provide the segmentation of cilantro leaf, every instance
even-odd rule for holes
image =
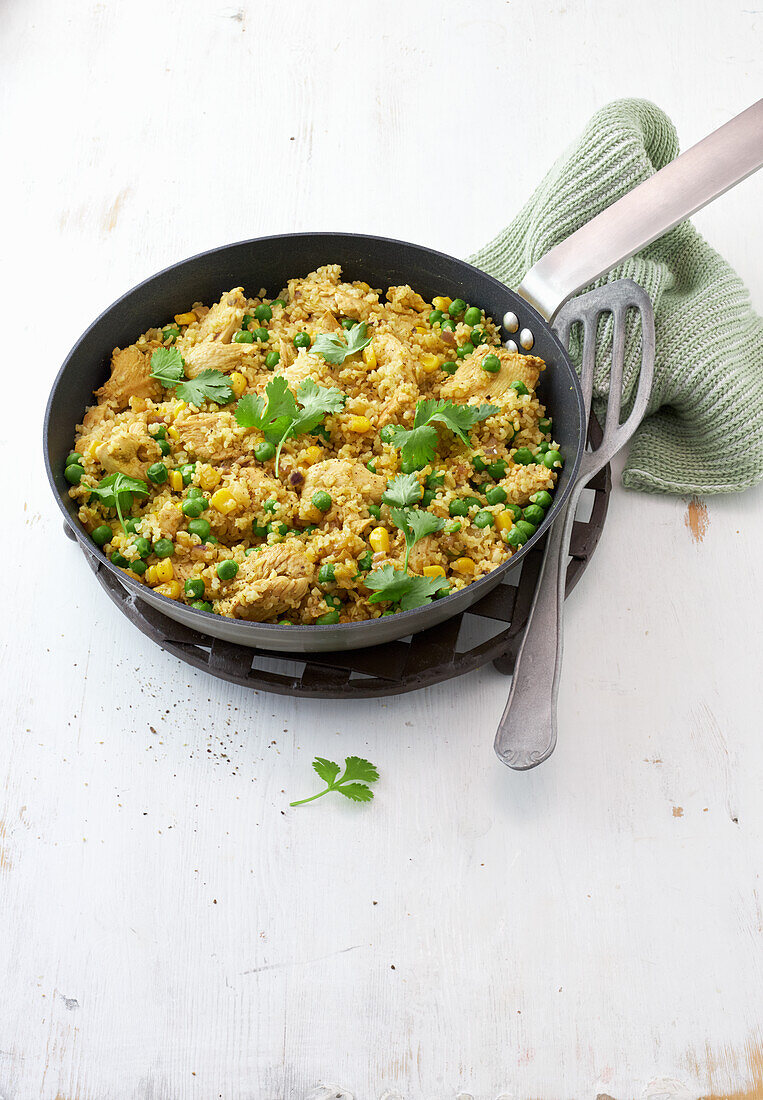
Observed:
[[[458,436],[465,445],[471,446],[467,432],[476,423],[500,411],[498,407],[490,404],[470,405],[455,405],[450,400],[422,399],[417,404],[413,429],[394,427],[390,433],[390,443],[401,451],[401,456],[405,462],[419,469],[431,462],[434,458],[438,440],[437,430],[433,426],[433,422],[442,423]]]
[[[373,603],[382,602],[398,602],[409,589],[411,577],[406,572],[394,569],[390,562],[382,567],[375,570],[367,575],[364,582],[367,587],[373,590],[373,594],[369,597],[369,602]]]
[[[430,603],[438,591],[445,586],[444,578],[440,577],[431,578],[420,576],[410,576],[411,585],[400,601],[401,610],[409,610]]]
[[[311,350],[315,354],[321,355],[326,361],[336,365],[341,365],[347,357],[360,351],[371,342],[371,337],[366,337],[366,324],[362,322],[353,326],[347,333],[345,342],[340,333],[330,334],[319,334],[316,338]]]
[[[198,407],[206,400],[221,404],[226,404],[233,400],[233,390],[227,377],[219,371],[207,368],[203,370],[195,377],[178,383],[176,387],[176,393],[179,398]]]
[[[113,473],[100,481],[97,485],[90,488],[90,492],[95,496],[104,507],[116,509],[118,518],[123,530],[127,534],[123,517],[123,509],[129,509],[132,505],[134,494],[143,495],[148,495],[149,488],[146,482],[121,473]]]
[[[320,387],[311,379],[306,379],[298,386],[297,393],[299,403],[302,407],[302,411],[295,420],[291,430],[292,435],[312,432],[328,413],[335,413],[341,410],[346,400],[346,396],[336,387]]]
[[[417,503],[423,494],[416,473],[399,475],[390,481],[382,497],[383,503],[404,507]]]
[[[158,379],[166,388],[172,388],[185,377],[185,366],[183,358],[179,350],[174,347],[160,347],[155,350],[151,357],[151,377]]]
[[[396,526],[403,531],[406,543],[406,553],[404,565],[404,569],[407,569],[410,552],[414,545],[427,535],[442,529],[445,521],[429,512],[410,508],[393,508],[391,510],[391,517]]]
[[[419,416],[419,410],[421,406],[434,404],[435,408],[429,411],[426,418],[428,422],[434,421],[443,423],[461,439],[469,447],[469,439],[466,433],[478,421],[486,419],[500,411],[499,407],[491,404],[469,405],[456,405],[449,401],[434,402],[430,401],[419,402],[414,423],[416,427]]]
[[[392,429],[390,435],[390,443],[401,451],[401,456],[404,462],[418,469],[422,468],[433,461],[439,439],[436,428],[429,425],[421,425],[408,430],[398,426]]]
[[[285,439],[304,433],[312,433],[327,414],[337,412],[343,407],[346,397],[340,390],[334,387],[320,387],[311,379],[304,380],[298,387],[296,400],[288,385],[287,379],[282,375],[276,375],[266,386],[267,404],[258,396],[247,395],[238,402],[235,415],[237,421],[241,426],[258,428],[264,432],[269,441],[277,445],[275,471],[278,477],[281,450]]]
[[[345,757],[345,768],[340,777],[340,765],[324,758],[317,757],[313,762],[313,769],[326,784],[325,788],[316,794],[301,800],[291,802],[289,806],[298,806],[315,800],[332,791],[336,791],[350,800],[358,802],[367,802],[373,800],[373,792],[367,784],[378,780],[379,774],[375,766],[368,761],[358,757]]]

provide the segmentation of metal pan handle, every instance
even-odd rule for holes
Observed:
[[[602,212],[545,255],[526,274],[517,291],[544,317],[551,321],[559,308],[575,293],[640,250],[763,166],[763,103],[763,98],[682,154]]]

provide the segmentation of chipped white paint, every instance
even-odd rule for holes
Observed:
[[[710,502],[701,542],[686,521],[688,502],[617,493],[595,562],[568,604],[558,752],[541,770],[519,776],[500,766],[490,748],[508,685],[491,670],[413,696],[353,704],[310,704],[236,689],[184,668],[137,633],[99,592],[77,548],[65,540],[42,474],[39,437],[43,396],[68,348],[95,315],[125,289],[178,257],[241,237],[302,228],[369,230],[464,255],[499,230],[598,104],[620,94],[643,93],[666,106],[689,144],[760,95],[763,15],[748,5],[701,0],[543,3],[307,3],[30,0],[0,5],[3,151],[3,432],[3,759],[0,814],[0,1097],[74,1100],[304,1100],[325,1085],[357,1100],[417,1100],[697,1096],[750,1091],[761,1012],[761,730],[759,694],[761,492]],[[761,309],[763,179],[752,179],[696,219],[742,273]],[[368,807],[322,801],[291,811],[287,802],[312,789],[312,755],[366,754],[381,768],[376,801]],[[492,124],[511,112],[511,140]],[[28,402],[18,420],[6,411],[20,397]]]

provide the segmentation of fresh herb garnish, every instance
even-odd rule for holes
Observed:
[[[334,790],[355,802],[367,802],[373,799],[373,792],[367,784],[379,780],[379,772],[373,764],[362,758],[352,756],[345,758],[345,768],[342,774],[340,765],[324,758],[316,757],[311,766],[327,786],[316,794],[301,800],[291,802],[289,806],[298,806],[315,800]]]
[[[143,495],[148,495],[149,488],[146,482],[121,473],[113,473],[100,481],[96,486],[90,487],[90,491],[104,507],[116,509],[119,521],[125,534],[127,533],[123,517],[122,509],[128,509],[132,506],[134,494]]]
[[[199,407],[206,400],[219,404],[228,404],[233,398],[233,392],[228,379],[222,372],[207,368],[191,379],[185,379],[185,363],[179,350],[174,347],[167,348],[162,347],[155,350],[151,358],[151,377],[158,379],[165,388],[174,388],[177,396],[182,400]]]
[[[435,422],[444,424],[469,447],[470,443],[467,432],[474,424],[501,411],[498,407],[490,404],[470,405],[457,405],[448,400],[423,399],[417,403],[413,429],[406,429],[399,426],[390,427],[389,442],[400,450],[403,461],[419,470],[434,459],[438,438]]]
[[[360,351],[371,342],[371,337],[366,337],[366,325],[364,321],[351,327],[346,335],[346,341],[341,337],[345,334],[328,334],[322,333],[317,336],[311,350],[313,354],[320,354],[327,362],[337,365],[342,364],[347,357]]]
[[[382,602],[399,603],[402,610],[409,610],[430,603],[438,591],[446,585],[443,577],[432,578],[414,575],[394,569],[390,562],[382,567],[368,574],[364,580],[365,585],[375,591],[369,598],[370,603]]]
[[[382,497],[382,501],[390,506],[405,507],[416,504],[422,496],[422,491],[416,473],[399,475],[390,481]]]
[[[390,511],[391,517],[396,526],[403,531],[406,543],[406,552],[403,569],[407,570],[410,552],[414,545],[426,536],[442,529],[445,523],[444,519],[429,512],[410,508],[398,508],[392,507]]]
[[[336,387],[320,387],[311,379],[304,380],[297,388],[297,399],[292,393],[284,376],[278,374],[266,386],[267,403],[261,395],[246,395],[239,400],[235,414],[236,420],[241,426],[259,428],[265,435],[266,439],[276,445],[275,472],[278,477],[281,450],[285,439],[304,433],[313,433],[326,414],[339,412],[347,397]]]

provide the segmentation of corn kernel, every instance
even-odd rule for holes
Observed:
[[[181,472],[178,470],[171,470],[168,479],[170,487],[173,491],[182,491],[183,487],[183,481]]]
[[[313,445],[308,447],[300,454],[299,459],[300,464],[307,466],[311,466],[318,462],[321,457],[322,451],[320,447],[316,445]]]
[[[372,342],[364,348],[362,352],[362,358],[365,364],[371,369],[377,368],[377,358]]]
[[[98,448],[101,444],[101,441],[96,440],[89,444],[85,452],[85,457],[86,457],[92,460],[96,460],[96,452]]]
[[[234,395],[238,398],[242,396],[246,389],[248,383],[246,378],[241,372],[233,372],[230,376],[230,382]]]
[[[455,560],[452,564],[452,568],[461,573],[466,574],[472,574],[475,572],[476,568],[474,561],[467,557],[462,557]]]
[[[347,427],[350,432],[361,434],[370,431],[372,426],[370,420],[365,416],[356,416],[358,415],[348,417]]]
[[[501,531],[508,530],[513,526],[514,520],[513,513],[507,510],[499,513],[496,519],[496,527]]]
[[[223,488],[216,491],[210,498],[210,504],[218,511],[226,515],[235,510],[237,506],[237,502],[230,490]]]
[[[452,303],[452,299],[445,296],[440,296],[433,299],[433,304],[434,308],[439,310],[444,313],[447,311]]]
[[[422,326],[418,325],[414,326],[414,331],[418,334],[422,334],[426,332],[426,328]]]
[[[427,373],[431,373],[438,369],[440,362],[439,356],[431,353],[425,353],[421,355],[420,360],[423,370]]]
[[[170,560],[166,558],[156,564],[156,574],[159,582],[168,582],[172,580],[174,576],[174,571],[173,566]]]
[[[200,473],[199,481],[201,488],[207,491],[214,489],[220,482],[222,475],[218,470],[213,467],[207,467]]]
[[[389,533],[384,527],[376,527],[371,532],[369,536],[369,542],[372,548],[377,552],[386,552],[389,548]]]
[[[193,323],[197,320],[196,314],[193,312],[186,312],[174,316],[175,323],[179,325],[187,325]]]
[[[151,586],[156,586],[159,582],[157,571],[157,566],[153,565],[146,570],[145,577],[146,583]]]
[[[176,580],[172,580],[172,581],[158,585],[155,589],[155,591],[168,598],[174,600],[179,599],[182,590],[180,582]]]
[[[423,568],[422,572],[425,577],[433,578],[438,577],[445,577],[445,571],[441,565],[430,565]]]

